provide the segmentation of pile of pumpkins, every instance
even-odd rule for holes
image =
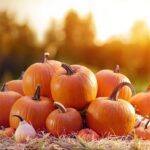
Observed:
[[[36,136],[36,131],[42,130],[46,128],[48,132],[54,136],[67,135],[78,132],[78,137],[88,141],[100,139],[98,138],[111,135],[120,136],[126,136],[134,129],[138,137],[145,139],[150,139],[150,128],[148,127],[150,115],[150,93],[149,91],[137,94],[133,97],[134,88],[127,77],[119,72],[119,65],[116,66],[115,70],[102,70],[94,74],[91,70],[84,66],[80,65],[70,65],[53,60],[48,60],[48,53],[44,53],[44,57],[42,62],[35,63],[28,67],[24,73],[22,78],[17,80],[13,80],[6,83],[4,85],[1,89],[0,96],[0,126],[9,127],[3,132],[7,135],[10,135],[16,129],[15,135],[18,142],[23,141],[27,136],[32,137]],[[136,121],[136,113],[141,115],[142,119]],[[85,121],[87,127],[83,129],[83,120]],[[85,118],[81,115],[81,111],[85,111]],[[141,123],[144,119],[148,119],[145,123]]]

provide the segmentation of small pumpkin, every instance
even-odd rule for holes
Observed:
[[[15,132],[15,129],[10,127],[6,128],[5,129],[3,132],[3,136],[4,135],[8,137],[12,137]]]
[[[122,82],[126,82],[131,83],[129,79],[124,75],[120,73],[119,72],[120,69],[118,64],[115,69],[113,70],[115,71],[104,69],[106,70],[102,70],[96,73],[96,76],[98,84],[98,88],[97,97],[106,97],[110,96],[110,95],[115,87],[120,83]],[[128,86],[123,86],[125,87],[122,87],[118,93],[118,98],[121,98],[125,100],[129,101],[132,95],[132,91],[131,90]]]
[[[140,139],[146,140],[150,140],[150,127],[148,127],[148,126],[150,122],[150,120],[149,119],[145,125],[144,127],[142,124],[142,127],[139,123],[139,127],[138,125],[135,129],[135,135]]]
[[[12,115],[16,117],[20,120],[20,121],[19,125],[16,130],[15,133],[14,138],[15,136],[15,141],[19,143],[24,142],[29,138],[34,138],[36,136],[36,132],[32,125],[31,125],[24,120],[23,119],[21,116],[17,115]]]
[[[10,118],[10,126],[14,128],[17,128],[19,124],[19,122],[17,118],[12,117],[12,115],[17,114],[20,116],[22,116],[27,122],[32,124],[35,129],[41,129],[45,128],[45,121],[50,112],[54,110],[55,109],[53,105],[53,103],[49,98],[40,96],[40,85],[37,85],[37,87],[35,93],[33,97],[31,96],[24,96],[17,100],[14,104],[11,110],[9,120]]]
[[[63,135],[67,135],[77,131],[81,130],[82,126],[82,119],[80,114],[76,109],[72,108],[65,108],[62,104],[58,102],[54,102],[54,105],[59,108],[50,113],[48,117],[47,116],[46,124],[47,130],[53,135],[57,137]]]
[[[22,80],[24,72],[22,72],[21,77],[20,75],[19,79],[15,80],[13,80],[6,82],[7,89],[10,91],[14,91],[20,93],[22,95],[24,95],[23,88],[23,84]]]
[[[4,84],[0,91],[0,126],[8,127],[9,125],[9,117],[11,109],[13,105],[21,96],[19,93],[12,91],[8,91],[6,85]]]
[[[94,130],[87,128],[83,128],[85,129],[80,130],[77,136],[77,137],[82,139],[87,142],[98,140],[99,140],[100,137],[99,136]]]
[[[118,91],[124,86],[129,86],[133,91],[133,87],[130,83],[126,82],[121,82],[123,83],[118,84],[113,91],[110,97],[100,97],[98,98],[89,105],[86,116],[87,126],[95,131],[102,136],[113,135],[121,136],[126,135],[133,129],[135,122],[135,117],[136,117],[134,108],[133,107],[130,103],[125,100],[121,99],[118,99],[117,96]]]
[[[45,52],[43,61],[40,63],[35,63],[28,67],[24,74],[23,79],[23,90],[25,94],[26,95],[30,96],[33,95],[37,84],[40,84],[41,88],[41,95],[43,96],[52,98],[51,96],[51,92],[50,87],[51,79],[54,73],[56,73],[56,72],[61,65],[61,63],[57,61],[53,61],[53,60],[48,61],[48,57],[49,53],[46,53]]]
[[[83,66],[79,65],[74,65],[62,64],[62,68],[52,77],[51,86],[51,91],[54,101],[57,101],[61,103],[66,107],[71,107],[80,110],[86,107],[91,101],[95,100],[97,92],[97,83],[96,78],[93,72],[87,68]]]
[[[149,110],[150,102],[150,92],[148,91],[144,92],[141,92],[133,96],[130,101],[133,106],[135,107],[136,113],[141,115],[145,117],[148,117],[150,120],[150,108]]]

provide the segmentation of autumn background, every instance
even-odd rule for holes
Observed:
[[[132,0],[94,0],[96,1],[88,0],[21,0],[0,0],[0,83],[3,83],[9,80],[18,78],[21,72],[26,69],[29,65],[42,59],[43,52],[48,51],[50,54],[50,59],[54,59],[73,64],[82,64],[90,68],[95,72],[101,69],[107,68],[108,69],[113,69],[117,63],[120,65],[120,71],[128,76],[131,80],[137,91],[144,90],[150,83],[150,19],[149,12],[150,2],[147,0],[138,0],[140,1]]]

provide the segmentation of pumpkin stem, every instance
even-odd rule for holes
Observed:
[[[43,58],[41,62],[44,63],[46,63],[50,54],[47,52],[45,52]]]
[[[150,121],[149,119],[145,125],[144,129],[147,129],[150,122]]]
[[[132,93],[135,93],[135,90],[132,84],[127,82],[123,82],[119,84],[114,88],[114,89],[110,97],[108,97],[112,100],[115,100],[116,102],[117,98],[117,94],[120,89],[124,86],[128,86],[132,91]]]
[[[118,65],[117,64],[114,70],[115,73],[119,73],[120,71],[120,66]]]
[[[54,102],[54,106],[56,106],[62,113],[66,113],[67,111],[67,110],[64,106],[64,105],[58,102]]]
[[[61,67],[62,67],[67,71],[67,75],[73,75],[75,72],[74,71],[69,64],[62,64]]]
[[[22,80],[23,79],[24,71],[22,71],[20,77],[17,79]]]
[[[40,85],[37,85],[35,93],[33,97],[31,98],[34,100],[39,101],[40,99]]]
[[[18,118],[21,122],[24,121],[22,117],[18,115],[13,115],[13,116]]]
[[[139,123],[135,126],[134,127],[134,128],[138,128],[141,124],[146,118],[145,117],[141,119]]]
[[[6,84],[3,84],[3,85],[0,90],[2,92],[6,91],[7,89]]]

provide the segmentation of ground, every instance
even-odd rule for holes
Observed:
[[[140,140],[136,138],[132,139],[128,137],[125,138],[121,137],[115,137],[103,138],[98,141],[86,142],[80,139],[76,138],[75,134],[71,137],[64,137],[56,138],[52,136],[47,133],[41,132],[37,135],[37,137],[33,139],[27,139],[29,140],[25,143],[17,143],[15,142],[14,137],[8,138],[10,137],[5,137],[0,131],[0,150],[150,150],[150,141],[146,141]]]

